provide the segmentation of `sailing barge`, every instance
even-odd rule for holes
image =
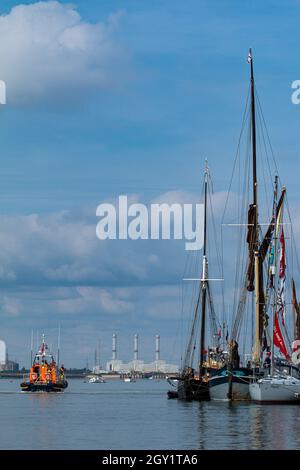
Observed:
[[[68,383],[65,377],[65,370],[63,364],[59,369],[53,356],[49,350],[47,343],[46,345],[44,334],[43,336],[42,343],[37,353],[34,358],[30,371],[28,380],[25,381],[20,384],[22,391],[27,392],[61,392],[68,387]]]
[[[259,403],[283,403],[300,402],[300,305],[297,300],[294,276],[286,269],[287,259],[285,241],[284,226],[291,227],[291,219],[289,210],[285,211],[288,216],[284,222],[284,208],[287,204],[286,187],[279,187],[280,182],[275,161],[275,181],[271,181],[273,196],[270,214],[259,204],[258,191],[260,184],[257,161],[262,161],[262,155],[257,156],[257,150],[263,149],[266,154],[266,162],[270,174],[270,164],[265,141],[269,141],[262,110],[255,91],[252,53],[250,48],[248,59],[250,67],[250,86],[241,135],[244,129],[248,130],[246,141],[246,157],[244,162],[237,165],[239,170],[244,167],[244,184],[242,190],[242,205],[238,204],[239,223],[228,224],[240,227],[236,243],[238,256],[234,257],[231,249],[231,259],[236,258],[235,286],[231,286],[234,293],[233,311],[230,340],[228,331],[221,350],[219,341],[215,342],[214,348],[208,349],[207,313],[210,307],[210,317],[212,321],[211,338],[215,338],[217,319],[214,311],[208,271],[207,246],[207,197],[209,174],[207,166],[204,178],[204,240],[202,274],[200,281],[199,292],[181,375],[178,379],[177,391],[169,391],[169,398],[201,400],[252,400]],[[293,316],[286,319],[287,304],[285,298],[288,280],[292,291],[291,301]],[[267,223],[260,223],[261,213],[267,216]],[[195,368],[192,364],[197,351],[199,360]],[[292,228],[288,237],[292,239],[291,247],[295,247]],[[235,238],[232,238],[228,241],[232,248]],[[238,341],[244,356],[240,357]],[[261,126],[257,130],[256,116]],[[251,351],[247,360],[246,349]],[[249,126],[244,125],[249,117]],[[246,315],[250,312],[250,322]],[[240,138],[237,156],[240,151]],[[263,176],[266,191],[265,176]],[[226,211],[226,201],[223,219]],[[231,210],[230,217],[234,216]]]
[[[286,225],[283,218],[287,195],[285,186],[279,191],[279,179],[275,162],[275,181],[272,185],[273,195],[272,212],[268,217],[269,222],[262,224],[258,212],[266,212],[259,203],[258,192],[259,182],[257,161],[263,161],[257,157],[257,133],[256,116],[261,125],[259,136],[260,142],[264,142],[264,150],[267,154],[265,142],[270,138],[264,139],[265,123],[259,102],[256,110],[257,98],[254,81],[253,60],[251,48],[247,59],[250,66],[250,111],[244,114],[250,117],[247,141],[250,145],[246,152],[245,169],[245,185],[243,199],[248,210],[246,224],[242,217],[241,224],[232,224],[246,227],[247,233],[246,239],[241,243],[249,252],[244,265],[242,256],[237,257],[237,265],[241,265],[239,296],[234,318],[229,347],[230,353],[227,366],[209,380],[210,398],[214,400],[251,400],[260,403],[281,403],[300,402],[300,392],[299,351],[299,345],[296,343],[293,351],[291,335],[289,331],[290,323],[294,324],[293,339],[300,340],[300,308],[296,296],[295,281],[291,279],[292,291],[293,321],[286,319],[287,304],[285,300],[287,277],[287,261],[284,230],[284,225],[291,226],[290,211]],[[241,368],[237,344],[248,299],[251,306],[251,323],[253,327],[252,355],[245,368]],[[251,339],[251,335],[244,334],[241,339],[244,344]],[[248,200],[248,181],[252,194]],[[246,173],[248,168],[252,170],[251,176]],[[291,229],[290,236],[295,247]],[[268,156],[266,154],[268,167],[270,171]],[[296,357],[292,359],[292,352],[296,353]],[[285,359],[285,364],[282,364],[281,357]],[[267,226],[265,231],[263,225]]]
[[[182,369],[180,376],[175,378],[178,380],[177,391],[172,390],[168,392],[168,398],[177,398],[183,400],[196,400],[201,401],[210,399],[209,388],[209,378],[225,365],[225,357],[220,347],[220,336],[218,332],[218,324],[213,302],[212,292],[210,286],[210,280],[208,274],[208,236],[207,232],[208,220],[208,205],[209,191],[212,190],[212,185],[208,165],[206,161],[204,176],[204,223],[203,246],[202,269],[201,279],[190,279],[193,281],[199,282],[199,286],[195,308],[190,332]],[[211,347],[208,346],[208,337],[210,332]],[[198,357],[195,359],[195,352],[197,348],[198,343]],[[209,332],[208,325],[208,320],[210,320],[211,327]],[[192,366],[195,360],[196,366]]]

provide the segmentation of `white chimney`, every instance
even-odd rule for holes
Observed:
[[[134,360],[137,361],[138,359],[138,336],[136,333],[134,336]]]
[[[160,335],[156,335],[155,338],[155,360],[158,361],[160,360]]]
[[[113,361],[116,360],[117,356],[117,335],[115,334],[113,334],[112,339],[112,359]]]

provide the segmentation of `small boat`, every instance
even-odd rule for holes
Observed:
[[[172,378],[166,377],[166,379],[170,386],[171,385],[173,387],[177,387],[178,385],[178,379],[174,377],[175,378],[170,377]]]
[[[106,382],[103,378],[102,376],[93,376],[89,378],[88,383],[106,383]]]
[[[69,385],[65,377],[65,369],[63,365],[58,369],[58,367],[53,356],[49,350],[48,346],[45,341],[45,336],[43,335],[42,343],[37,354],[35,356],[32,365],[30,369],[29,378],[20,384],[22,391],[27,392],[61,392]]]
[[[130,376],[129,377],[125,377],[124,380],[124,382],[128,382],[127,383],[131,382],[135,382],[136,381],[134,377]]]
[[[169,390],[167,393],[168,398],[171,399],[178,399],[178,391]]]

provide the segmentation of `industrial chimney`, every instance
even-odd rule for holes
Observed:
[[[137,361],[138,359],[138,336],[136,333],[134,336],[134,361]]]
[[[117,357],[117,335],[115,334],[113,334],[112,339],[112,360],[115,361]]]
[[[155,360],[158,361],[160,360],[160,335],[156,335],[155,338]]]

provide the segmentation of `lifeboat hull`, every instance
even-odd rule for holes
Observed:
[[[46,383],[38,383],[24,382],[20,384],[22,391],[27,392],[61,392],[65,389],[66,389],[68,385],[68,381],[63,381],[65,382],[50,383],[52,382]]]

